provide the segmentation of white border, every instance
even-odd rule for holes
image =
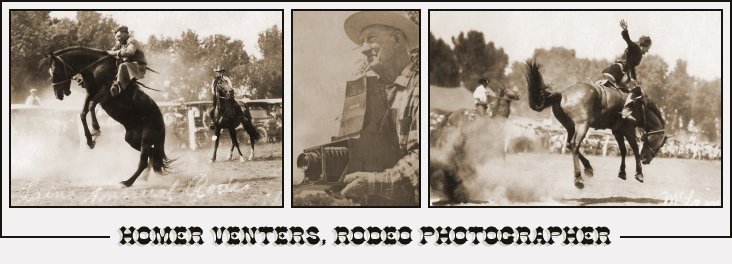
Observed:
[[[89,255],[94,261],[129,262],[133,257],[142,260],[179,258],[191,261],[208,261],[213,253],[225,261],[268,260],[274,261],[290,259],[312,262],[326,259],[356,263],[371,263],[381,255],[390,260],[399,259],[437,261],[487,261],[498,260],[612,262],[617,259],[664,261],[699,261],[707,258],[716,260],[712,255],[731,244],[729,240],[697,240],[619,239],[620,235],[730,235],[729,121],[724,119],[723,172],[726,184],[723,188],[724,209],[635,208],[619,209],[577,208],[522,209],[510,208],[483,209],[465,208],[427,208],[427,186],[426,169],[422,173],[422,209],[290,209],[291,157],[291,119],[285,119],[284,209],[25,209],[8,209],[8,130],[9,114],[3,106],[2,118],[2,212],[3,235],[111,235],[111,240],[13,241],[0,239],[0,248],[12,258],[56,260],[62,257],[82,258]],[[215,225],[250,225],[319,226],[323,237],[330,238],[330,228],[338,225],[363,226],[407,225],[416,228],[425,225],[503,226],[602,225],[611,228],[613,244],[605,247],[580,247],[554,246],[550,247],[498,246],[491,247],[477,246],[419,246],[415,244],[405,247],[284,247],[266,246],[244,247],[218,247],[208,244],[199,248],[177,247],[118,247],[116,230],[123,225],[141,225],[158,226],[192,225],[206,228]],[[730,82],[729,3],[429,3],[388,3],[82,3],[3,3],[2,26],[3,37],[2,90],[3,105],[9,101],[8,42],[8,9],[41,8],[47,9],[64,8],[114,9],[119,8],[169,8],[284,9],[285,103],[291,107],[291,9],[353,9],[422,9],[422,61],[427,62],[428,9],[564,9],[629,8],[724,9],[723,24],[723,88],[724,117],[729,118]],[[422,100],[422,124],[427,124],[428,100]],[[423,144],[421,168],[427,168],[427,144]],[[428,83],[427,74],[422,74],[423,88]],[[421,135],[426,142],[428,131],[424,128]],[[422,72],[426,73],[427,63],[422,63]]]

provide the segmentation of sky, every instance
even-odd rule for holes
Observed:
[[[521,61],[531,57],[535,48],[548,48],[559,46],[574,49],[578,57],[612,60],[622,53],[626,46],[620,35],[619,20],[626,19],[631,39],[635,41],[642,35],[649,35],[654,43],[648,54],[654,54],[663,58],[669,65],[672,70],[678,58],[687,61],[689,74],[709,80],[721,77],[722,58],[721,43],[721,16],[719,12],[663,11],[625,11],[621,12],[607,11],[564,12],[558,11],[464,11],[459,12],[431,11],[430,16],[430,32],[452,46],[451,37],[470,30],[482,31],[487,41],[492,41],[507,53],[510,61]]]
[[[170,37],[179,37],[182,32],[190,28],[198,34],[201,39],[214,34],[223,34],[243,41],[248,54],[261,58],[261,53],[258,49],[257,44],[258,34],[276,24],[282,31],[282,12],[278,11],[97,11],[106,16],[110,16],[121,25],[125,25],[129,27],[132,36],[141,42],[145,43],[150,35]],[[75,19],[77,11],[52,11],[51,17]]]

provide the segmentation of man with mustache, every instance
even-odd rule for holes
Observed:
[[[359,197],[384,194],[382,190],[392,190],[392,195],[400,197],[394,205],[401,206],[418,205],[419,197],[419,53],[419,26],[402,13],[387,11],[363,11],[351,15],[344,24],[346,34],[356,44],[361,46],[361,52],[366,58],[368,69],[379,76],[379,80],[385,87],[387,106],[397,113],[397,127],[399,142],[403,155],[394,167],[381,172],[356,172],[345,176],[344,181],[347,185],[340,193],[346,197]]]

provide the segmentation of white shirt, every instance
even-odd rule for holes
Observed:
[[[476,104],[486,104],[487,102],[487,96],[489,95],[494,97],[496,96],[494,92],[488,86],[487,88],[482,85],[479,85],[475,90],[473,94],[474,99]]]
[[[32,105],[39,106],[40,104],[40,98],[38,96],[30,95],[29,95],[26,100],[25,104],[28,105]]]

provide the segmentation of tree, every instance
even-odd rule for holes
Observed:
[[[114,31],[119,25],[113,18],[104,16],[97,12],[93,11],[77,11],[77,16],[76,16],[78,27],[78,41],[82,47],[83,46],[99,49],[109,49],[113,47],[116,41],[114,35]],[[129,30],[134,31],[134,28]]]
[[[429,80],[431,85],[434,85],[446,87],[454,87],[459,85],[459,66],[452,50],[442,39],[436,39],[430,32],[429,37],[429,61],[433,63],[429,63]]]
[[[282,57],[283,53],[282,40],[282,32],[280,28],[275,25],[264,31],[259,34],[258,43],[258,47],[263,56],[262,58],[254,61],[249,69],[249,86],[254,88],[254,98],[281,98],[283,95],[283,86]]]
[[[460,67],[460,79],[464,87],[472,90],[479,79],[484,78],[501,81],[504,77],[504,71],[508,63],[508,55],[504,52],[502,48],[496,48],[493,42],[486,43],[483,33],[471,30],[466,34],[462,32],[456,37],[451,38],[454,45],[454,52],[457,62]]]
[[[670,129],[673,131],[680,128],[686,128],[691,118],[691,112],[692,112],[690,104],[691,98],[689,92],[694,86],[694,79],[686,73],[687,64],[684,60],[678,59],[674,70],[669,74],[667,84],[665,105],[668,110],[669,117],[666,123],[670,123]]]
[[[645,55],[641,63],[636,69],[638,75],[638,79],[641,83],[643,93],[663,107],[663,106],[668,105],[666,100],[667,90],[667,78],[669,67],[667,63],[660,57],[656,55]]]
[[[10,22],[10,64],[12,65],[10,75],[11,101],[22,101],[32,87],[38,86],[49,77],[47,71],[37,70],[38,64],[44,55],[51,52],[50,45],[50,33],[47,28],[50,24],[50,11],[12,11]]]
[[[697,87],[694,89],[690,108],[692,114],[691,118],[695,121],[697,127],[701,128],[701,134],[705,136],[707,140],[718,142],[721,137],[721,132],[717,126],[717,120],[719,120],[722,109],[721,99],[722,97],[721,80],[717,79],[713,81],[706,81],[698,79],[696,81]]]

